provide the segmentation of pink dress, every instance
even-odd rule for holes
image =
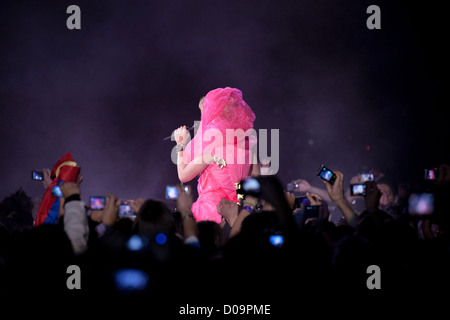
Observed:
[[[213,90],[207,94],[204,101],[200,127],[194,138],[189,143],[184,154],[184,161],[188,163],[203,153],[209,153],[225,160],[227,164],[222,169],[215,163],[208,165],[200,175],[197,188],[199,196],[197,200],[192,206],[192,211],[197,221],[210,220],[220,223],[222,217],[217,210],[217,204],[223,198],[233,201],[237,201],[235,184],[249,175],[252,159],[252,150],[257,141],[253,131],[254,113],[244,101],[240,90],[227,87]]]

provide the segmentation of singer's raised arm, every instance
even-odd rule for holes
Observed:
[[[177,170],[179,179],[181,183],[184,183],[190,181],[203,171],[208,165],[214,161],[212,154],[203,154],[198,156],[188,163],[184,161],[184,148],[185,148],[189,138],[189,133],[186,126],[182,126],[174,131],[174,137],[177,144]]]
[[[181,183],[185,183],[190,181],[203,171],[208,165],[214,161],[212,154],[204,154],[195,158],[190,162],[186,164],[183,158],[183,152],[182,150],[178,152],[177,161],[177,167],[178,177]]]

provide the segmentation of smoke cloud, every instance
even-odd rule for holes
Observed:
[[[68,1],[3,1],[0,5],[0,115],[1,167],[3,172],[0,196],[6,196],[21,186],[32,196],[42,193],[42,186],[30,180],[30,170],[52,166],[65,152],[70,152],[81,167],[84,180],[82,186],[83,198],[112,192],[123,199],[142,197],[163,198],[165,185],[177,183],[176,167],[170,159],[173,143],[162,140],[176,128],[199,120],[198,100],[210,90],[227,86],[240,88],[256,115],[255,129],[279,129],[280,147],[279,177],[285,183],[294,178],[304,178],[321,186],[315,174],[321,164],[346,173],[346,177],[373,167],[404,180],[411,174],[420,176],[422,167],[446,160],[439,141],[448,141],[439,101],[443,86],[438,77],[438,67],[445,56],[427,32],[433,30],[437,37],[446,31],[437,22],[420,24],[416,21],[428,22],[430,9],[413,7],[407,2],[378,1],[382,14],[382,30],[367,30],[366,25],[368,1],[202,1],[76,1],[81,10],[81,30],[68,30],[66,25]]]

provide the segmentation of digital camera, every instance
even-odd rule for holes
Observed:
[[[32,170],[34,171],[31,172],[31,176],[33,180],[42,181],[44,179],[43,172],[39,171]]]
[[[351,184],[350,187],[350,192],[351,196],[365,196],[366,194],[366,187],[368,187],[364,184]]]
[[[91,210],[100,210],[104,209],[105,205],[105,197],[99,196],[91,196],[89,199],[89,206]]]
[[[174,200],[178,199],[178,191],[177,186],[166,186],[165,198],[167,199]],[[181,187],[183,187],[185,192],[188,192],[189,190],[189,186],[187,185],[185,185]]]

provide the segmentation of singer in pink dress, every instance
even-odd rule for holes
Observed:
[[[210,220],[220,223],[222,218],[217,209],[217,205],[223,198],[233,201],[237,201],[237,197],[235,184],[250,175],[258,174],[259,170],[256,160],[256,152],[251,152],[257,141],[253,126],[255,115],[251,109],[242,98],[242,92],[238,89],[226,87],[213,90],[200,100],[199,107],[201,111],[201,122],[193,139],[189,141],[189,133],[184,125],[173,132],[177,145],[177,169],[179,178],[182,183],[188,182],[200,174],[197,188],[199,197],[192,207],[192,211],[197,221]]]

